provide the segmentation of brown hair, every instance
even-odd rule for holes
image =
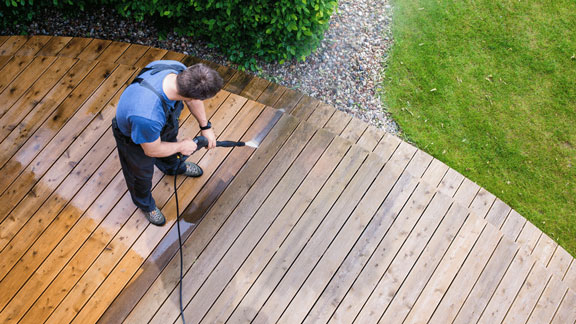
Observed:
[[[189,67],[178,74],[176,79],[178,92],[181,96],[193,99],[204,100],[215,96],[221,89],[223,85],[223,80],[216,70],[214,70],[201,63],[199,63]]]

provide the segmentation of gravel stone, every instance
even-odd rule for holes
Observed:
[[[393,134],[399,134],[400,130],[383,105],[381,100],[383,75],[388,51],[392,43],[390,27],[392,9],[388,0],[340,0],[338,9],[332,16],[329,27],[318,49],[303,62],[289,61],[281,65],[263,62],[258,63],[262,68],[259,76],[287,87],[295,89],[353,115]],[[46,11],[40,15],[44,19],[39,19],[27,26],[18,26],[12,30],[2,31],[2,35],[20,34],[21,29],[32,35],[44,35],[88,37],[140,44],[174,51],[194,56],[220,64],[234,67],[226,58],[210,47],[204,42],[172,33],[168,34],[165,40],[158,40],[158,30],[146,21],[140,22],[124,19],[106,7],[88,12],[80,12],[77,16],[68,18],[56,11]]]

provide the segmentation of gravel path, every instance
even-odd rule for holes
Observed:
[[[262,71],[259,75],[280,84],[295,89],[363,119],[378,127],[395,134],[399,132],[397,125],[389,116],[379,97],[383,68],[392,39],[390,35],[390,20],[391,10],[387,0],[340,0],[338,10],[332,17],[329,28],[319,48],[303,62],[286,62],[284,65],[261,63]],[[57,12],[48,12],[41,14],[46,19],[40,19],[24,28],[29,34],[89,37],[134,43],[161,48],[192,55],[224,65],[231,65],[225,58],[202,42],[171,34],[163,41],[157,40],[157,30],[145,22],[128,21],[109,10],[104,8],[96,11],[80,13],[77,17],[67,19]],[[3,31],[2,34],[19,34],[18,30]]]

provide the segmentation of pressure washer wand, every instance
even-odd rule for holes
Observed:
[[[240,141],[217,141],[216,144],[217,147],[237,147],[246,146],[247,144],[247,143]],[[208,147],[208,141],[206,137],[202,136],[198,136],[193,139],[193,141],[198,145],[197,149],[204,148]],[[255,147],[254,145],[251,145],[249,143],[248,146]]]

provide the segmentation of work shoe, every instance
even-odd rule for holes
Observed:
[[[191,177],[200,177],[203,173],[203,171],[201,167],[194,163],[186,161],[187,162],[184,162],[186,167],[186,171],[185,171],[184,175]]]
[[[155,209],[149,212],[144,212],[144,214],[147,220],[151,223],[158,226],[161,226],[165,224],[165,218],[161,211],[156,207],[155,208]]]

